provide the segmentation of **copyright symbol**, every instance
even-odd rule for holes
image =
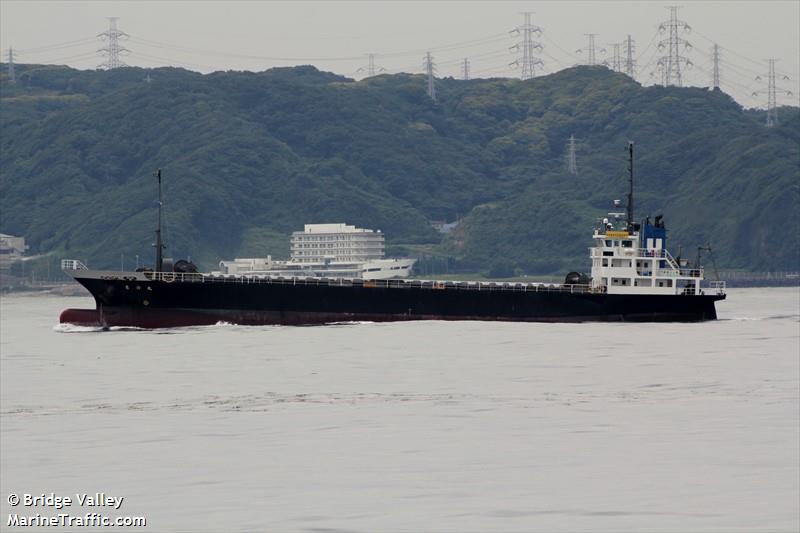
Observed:
[[[10,494],[8,497],[8,503],[12,506],[17,506],[20,502],[20,498],[15,494]]]

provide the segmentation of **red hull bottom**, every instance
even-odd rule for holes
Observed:
[[[152,309],[142,310],[131,308],[106,308],[101,310],[67,309],[61,313],[59,322],[92,327],[114,327],[163,328],[214,325],[222,322],[240,325],[312,325],[359,321],[382,322],[420,320],[464,320],[497,321],[549,322],[624,321],[696,321],[711,318],[679,313],[628,315],[578,316],[536,316],[520,318],[508,317],[427,315],[348,313],[257,311],[216,310],[206,311],[183,309],[170,309],[166,310]]]
[[[99,313],[94,309],[65,309],[60,315],[59,322],[63,324],[70,324],[79,326],[98,327],[102,326]]]

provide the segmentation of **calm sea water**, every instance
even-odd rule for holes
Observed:
[[[57,511],[8,505],[8,495],[97,493],[125,497],[120,511],[102,510],[104,515],[146,516],[149,531],[606,531],[797,531],[800,527],[800,292],[798,288],[732,290],[718,307],[721,321],[698,324],[524,324],[468,322],[372,323],[314,327],[244,327],[228,325],[158,331],[101,331],[55,327],[61,308],[92,307],[91,299],[42,296],[4,296],[1,301],[0,400],[0,528],[5,528],[9,512],[50,515]]]

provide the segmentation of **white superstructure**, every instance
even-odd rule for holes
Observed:
[[[595,229],[593,237],[595,245],[590,248],[592,286],[611,294],[670,294],[697,295],[701,294],[701,283],[704,278],[704,269],[700,267],[689,267],[673,257],[665,248],[666,230],[658,217],[654,225],[647,219],[642,225],[637,224],[628,229],[615,229],[615,225],[606,218],[601,221]],[[724,290],[724,285],[719,286],[712,284],[714,289]]]
[[[640,224],[634,222],[634,171],[633,142],[628,142],[628,154],[629,188],[626,212],[611,212],[596,224],[593,236],[595,244],[589,251],[592,262],[591,285],[593,289],[613,294],[688,295],[703,295],[701,284],[704,278],[704,270],[699,264],[699,254],[697,265],[690,267],[684,262],[675,259],[666,249],[666,229],[660,216],[656,216],[653,223],[647,218]],[[709,289],[723,295],[726,282],[717,281],[711,283]],[[614,200],[614,206],[620,208],[621,200]]]

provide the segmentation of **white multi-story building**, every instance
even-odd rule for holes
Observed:
[[[403,258],[384,259],[384,235],[378,230],[363,229],[341,223],[335,224],[304,224],[304,230],[292,233],[290,251],[291,257],[289,261],[274,261],[271,257],[263,258],[237,258],[232,261],[220,261],[220,272],[225,274],[244,275],[259,273],[287,277],[326,277],[359,278],[370,280],[408,277],[416,260]]]
[[[303,230],[292,233],[290,250],[292,262],[300,263],[351,262],[367,262],[384,258],[384,235],[378,230],[364,229],[342,223],[337,224],[305,224]]]

